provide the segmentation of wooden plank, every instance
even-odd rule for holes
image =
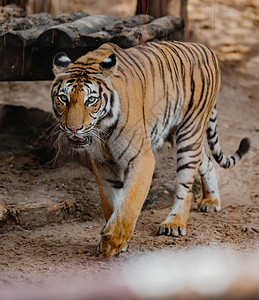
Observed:
[[[173,39],[182,40],[183,38],[183,29],[184,25],[183,24],[182,19],[176,17],[170,16],[166,16],[155,20],[149,23],[144,26],[140,26],[129,29],[124,29],[121,33],[114,36],[110,41],[117,44],[121,47],[126,48],[157,39],[160,40],[175,40]]]
[[[29,46],[34,44],[41,33],[48,29],[53,25],[63,23],[70,23],[87,16],[87,14],[80,12],[73,12],[75,13],[59,15],[59,18],[55,18],[51,15],[46,13],[35,14],[24,17],[18,18],[8,18],[0,27],[0,45],[8,46],[6,45],[17,47],[23,47],[23,45]]]
[[[135,46],[139,44],[154,40],[184,40],[183,30],[184,26],[182,19],[177,17],[167,16],[152,21],[147,24],[143,25],[136,26],[131,28],[127,27],[122,28],[116,32],[112,31],[103,31],[87,35],[88,36],[83,37],[85,44],[90,47],[97,48],[102,44],[106,42],[111,42],[116,44],[123,48],[127,48]]]
[[[119,20],[117,20],[106,26],[105,27],[102,31],[95,33],[90,34],[86,36],[82,36],[81,39],[81,44],[84,45],[88,45],[86,46],[92,48],[96,49],[97,48],[104,43],[108,42],[112,42],[113,39],[127,28],[128,31],[131,31],[133,27],[134,28],[140,26],[144,26],[144,25],[149,23],[155,19],[151,16],[147,15],[135,15],[137,16],[132,16]],[[135,42],[132,45],[129,41],[129,47],[134,46]],[[141,27],[139,28],[143,28],[145,27]]]
[[[87,36],[89,34],[100,31],[108,24],[121,18],[115,16],[109,15],[96,15],[94,16],[90,16],[83,18],[71,23],[67,23],[59,25],[53,26],[48,29],[41,34],[40,35],[37,40],[37,45],[40,47],[49,47],[53,45],[57,45],[60,47],[66,47],[70,48],[81,47],[87,47],[87,45],[81,37]]]
[[[132,28],[138,26],[147,24],[153,21],[154,19],[155,18],[149,15],[139,14],[140,15],[130,16],[117,21],[111,23],[106,26],[105,25],[104,31],[106,31],[112,34],[118,33],[122,32],[125,28]]]

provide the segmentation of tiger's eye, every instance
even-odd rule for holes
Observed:
[[[86,102],[87,105],[89,106],[95,104],[98,100],[98,98],[96,97],[92,96],[88,98]]]
[[[68,97],[64,94],[60,95],[59,94],[58,98],[61,103],[65,105],[69,104],[68,103]]]

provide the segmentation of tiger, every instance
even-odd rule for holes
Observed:
[[[157,234],[176,237],[186,235],[187,224],[192,196],[192,188],[196,174],[201,176],[202,196],[197,209],[202,212],[221,211],[221,202],[215,170],[210,156],[205,148],[205,138],[216,162],[223,168],[232,168],[250,148],[249,138],[243,138],[236,152],[227,158],[221,149],[218,137],[216,100],[220,85],[220,67],[216,56],[212,50],[202,44],[174,41],[162,41],[160,42],[150,42],[126,49],[111,43],[102,44],[99,48],[88,52],[73,62],[64,52],[57,53],[53,60],[53,72],[55,77],[51,87],[51,100],[54,116],[57,120],[62,137],[72,148],[81,152],[86,151],[90,157],[93,173],[98,187],[101,208],[106,222],[96,249],[106,258],[119,254],[126,246],[133,233],[135,225],[150,188],[155,167],[155,153],[170,136],[174,137],[177,154],[177,183],[171,210],[158,229]]]

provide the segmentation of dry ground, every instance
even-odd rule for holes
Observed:
[[[48,127],[53,123],[49,115],[48,93],[49,83],[1,83],[0,103],[40,108],[41,110],[7,107],[3,107],[0,112],[0,120],[2,124],[0,130],[0,204],[7,220],[1,223],[0,234],[0,287],[12,282],[38,282],[57,275],[63,276],[80,272],[83,276],[94,277],[101,270],[115,270],[124,262],[138,254],[150,250],[191,248],[197,245],[209,245],[221,247],[230,246],[240,253],[249,253],[254,251],[259,241],[259,176],[259,141],[258,137],[259,127],[258,117],[259,113],[258,89],[259,71],[259,56],[258,52],[259,34],[256,30],[259,21],[258,16],[259,4],[255,1],[219,1],[214,5],[213,1],[205,1],[191,0],[189,8],[190,14],[190,39],[198,41],[203,41],[214,49],[221,60],[223,74],[218,107],[218,123],[220,140],[224,152],[229,155],[235,151],[241,138],[247,136],[251,141],[251,149],[239,165],[230,170],[217,169],[222,201],[222,211],[217,213],[198,213],[197,208],[197,200],[193,200],[188,227],[188,236],[176,238],[155,235],[158,225],[167,215],[172,204],[172,197],[175,187],[175,159],[174,150],[167,144],[158,154],[158,161],[152,186],[144,208],[140,216],[128,251],[115,258],[104,260],[95,255],[95,248],[104,222],[98,202],[98,196],[92,174],[86,167],[87,162],[77,158],[72,159],[65,156],[59,159],[54,166],[50,162],[54,156],[49,139],[50,131]],[[95,1],[88,1],[89,6],[93,9]],[[104,11],[94,11],[100,13]]]

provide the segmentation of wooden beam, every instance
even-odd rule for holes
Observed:
[[[170,39],[183,40],[183,19],[170,16],[155,19],[151,16],[145,15],[139,15],[121,19],[122,18],[107,15],[91,16],[73,19],[69,18],[60,24],[55,24],[56,20],[52,18],[50,14],[40,14],[34,15],[34,19],[28,17],[9,20],[0,30],[0,81],[25,80],[50,80],[53,78],[52,69],[52,61],[55,54],[61,51],[66,52],[71,59],[73,61],[88,52],[98,48],[102,44],[108,42],[112,42],[122,47],[126,48],[150,41],[155,40],[165,40]]]

